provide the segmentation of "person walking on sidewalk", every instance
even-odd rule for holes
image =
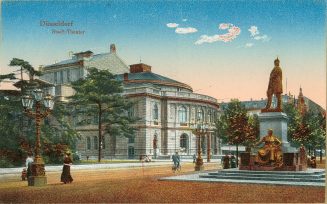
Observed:
[[[68,152],[66,152],[66,154],[64,158],[64,162],[63,169],[61,176],[61,182],[65,183],[63,184],[70,183],[74,180],[73,179],[70,172],[70,168],[72,164],[72,160],[70,156],[70,153]]]

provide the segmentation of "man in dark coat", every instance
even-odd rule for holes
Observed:
[[[279,59],[277,58],[274,62],[275,67],[273,69],[270,74],[270,78],[268,86],[267,95],[268,99],[267,104],[265,108],[265,110],[269,110],[271,106],[273,93],[275,95],[277,99],[277,105],[276,110],[278,111],[282,111],[282,109],[281,104],[282,106],[281,96],[283,92],[282,81],[282,70],[279,66]]]
[[[222,158],[223,164],[223,169],[229,169],[230,167],[230,159],[228,155],[227,154]]]

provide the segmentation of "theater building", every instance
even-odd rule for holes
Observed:
[[[122,81],[124,89],[123,93],[129,100],[133,100],[135,105],[128,110],[129,114],[141,119],[134,125],[137,129],[134,138],[129,139],[121,136],[109,135],[105,134],[102,149],[102,157],[106,159],[117,158],[139,158],[140,155],[148,155],[159,158],[168,157],[177,151],[182,155],[186,155],[191,156],[196,153],[196,144],[197,140],[192,131],[198,124],[208,124],[209,130],[213,130],[214,122],[219,107],[216,99],[210,96],[194,93],[192,87],[186,84],[155,73],[151,66],[141,63],[128,66],[117,55],[115,46],[111,44],[109,53],[95,55],[90,51],[78,53],[74,54],[73,58],[43,67],[44,74],[41,78],[56,85],[56,89],[55,93],[58,100],[67,101],[67,97],[74,93],[70,86],[71,82],[86,76],[88,67],[95,67],[99,69],[107,69],[116,75],[117,80]],[[90,115],[72,115],[72,123],[81,136],[77,144],[77,150],[82,159],[96,159],[98,154],[98,137],[97,120],[96,116]],[[203,153],[205,154],[209,148],[211,155],[218,154],[219,146],[218,140],[213,133],[208,133],[209,136],[202,140],[201,144]]]

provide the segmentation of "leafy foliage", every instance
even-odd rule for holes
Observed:
[[[28,62],[21,59],[15,58],[13,58],[10,62],[9,66],[17,66],[21,67],[21,70],[24,71],[28,72],[29,75],[33,77],[34,76],[40,76],[43,74],[39,71],[35,70],[33,66]]]
[[[0,75],[0,82],[5,79],[10,79],[11,80],[16,79],[15,74],[13,73],[9,73],[11,74]]]
[[[243,144],[248,146],[253,144],[258,136],[258,123],[257,118],[252,118],[250,119],[244,106],[237,100],[232,100],[228,105],[224,113],[221,117],[221,121],[217,121],[218,128],[220,129],[221,133],[226,133],[227,138],[225,139],[231,144],[238,144],[236,145]]]
[[[285,113],[289,116],[288,127],[288,138],[290,142],[291,140],[292,145],[297,147],[302,144],[308,149],[314,149],[319,148],[321,149],[325,147],[326,129],[326,120],[325,116],[316,112],[310,110],[303,115],[300,114],[294,105],[290,104],[285,104],[284,109]]]
[[[34,147],[36,138],[35,134],[35,123],[34,119],[29,118],[24,114],[20,96],[10,95],[3,92],[0,95],[0,160],[5,158],[6,162],[15,165],[22,165],[28,152],[34,152]],[[56,163],[60,162],[62,153],[68,149],[74,151],[75,149],[76,140],[78,136],[75,130],[70,125],[65,118],[68,114],[63,104],[56,103],[52,112],[45,120],[45,123],[41,124],[41,140],[44,159],[51,163]],[[19,66],[33,76],[37,75],[41,74],[33,68],[27,61],[15,58],[10,62],[10,66]],[[5,79],[3,78],[15,79],[14,74],[9,74],[7,75],[2,75],[0,78]],[[25,83],[23,88],[27,89],[29,84],[30,83]],[[60,149],[60,154],[58,153],[58,149]]]

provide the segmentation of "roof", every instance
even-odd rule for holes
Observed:
[[[104,63],[100,63],[102,67],[101,69],[106,69],[110,70],[113,74],[118,74],[126,72],[130,71],[129,70],[129,68],[123,60],[115,53],[103,53],[99,54],[96,54],[90,57],[86,58],[79,58],[81,59],[76,58],[64,60],[54,64],[43,66],[47,70],[55,69],[60,66],[61,67],[63,67],[67,65],[75,64],[80,62],[84,62],[84,66],[89,67],[95,67],[100,68],[99,65],[99,61],[107,61]]]
[[[46,87],[51,87],[55,86],[53,84],[43,80],[39,79],[34,79],[32,83],[35,83],[37,86]],[[13,84],[16,87],[20,88],[22,85],[22,80],[19,80],[19,81]],[[23,81],[28,83],[29,85],[31,82],[28,80],[23,80]]]
[[[92,54],[93,52],[89,50],[88,51],[76,53],[73,54],[75,55],[88,54]]]
[[[44,66],[44,68],[55,67],[55,66],[72,64],[77,62],[79,61],[83,61],[79,59],[66,59],[68,60],[64,60],[53,64]]]
[[[152,72],[140,72],[136,73],[129,73],[127,74],[128,78],[128,80],[124,80],[124,75],[127,76],[124,74],[122,74],[116,75],[116,79],[120,81],[123,81],[129,83],[150,83],[162,85],[173,86],[179,87],[187,89],[193,92],[192,87],[191,87],[188,85],[169,78],[167,77],[162,76],[158,74],[156,74]]]

